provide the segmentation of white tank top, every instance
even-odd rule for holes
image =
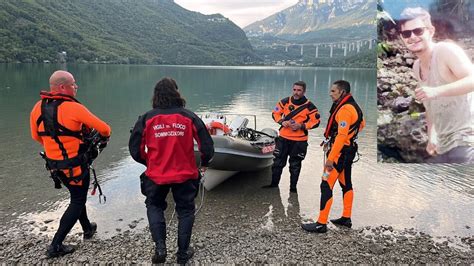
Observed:
[[[474,93],[470,93],[457,96],[440,97],[435,99],[424,101],[424,106],[432,124],[433,137],[432,141],[437,147],[437,153],[442,154],[447,152],[453,148],[460,146],[474,146]],[[441,77],[437,63],[437,52],[438,44],[435,44],[432,55],[428,77],[426,81],[420,81],[421,86],[435,87],[450,83]],[[419,68],[415,70],[415,75],[420,78]]]

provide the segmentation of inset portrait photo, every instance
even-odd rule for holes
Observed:
[[[420,0],[414,1],[402,0],[379,0],[377,13],[378,27],[377,96],[378,113],[378,162],[416,163],[474,163],[474,68],[472,63],[474,58],[474,1],[456,0]]]

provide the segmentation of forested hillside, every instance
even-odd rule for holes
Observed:
[[[78,1],[62,0],[0,0],[0,62],[42,62],[46,60],[53,62],[64,59],[69,62],[139,63],[146,64],[186,64],[223,65],[242,64],[248,61],[255,61],[255,55],[243,31],[233,23],[220,15],[204,15],[184,9],[170,0],[82,0]],[[66,52],[67,56],[61,56],[62,51]]]

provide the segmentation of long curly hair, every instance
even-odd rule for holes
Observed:
[[[169,77],[166,77],[159,80],[154,89],[154,93],[152,103],[153,108],[159,108],[180,107],[184,107],[186,103],[185,99],[181,97],[180,93],[179,93],[177,84],[175,80]]]

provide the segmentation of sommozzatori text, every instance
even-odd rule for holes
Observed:
[[[152,127],[156,131],[161,131],[159,132],[155,132],[155,138],[168,137],[177,137],[184,136],[186,128],[186,125],[185,125],[178,123],[172,123],[171,125],[167,124],[158,124]],[[169,130],[167,131],[162,131],[164,130]]]

